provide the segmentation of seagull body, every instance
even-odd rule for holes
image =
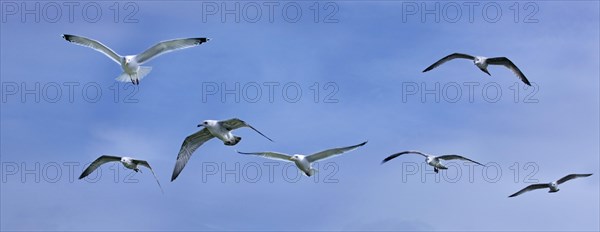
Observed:
[[[491,75],[487,69],[488,65],[501,65],[506,67],[510,69],[516,75],[526,84],[530,86],[531,85],[525,76],[515,64],[506,57],[499,57],[489,58],[481,56],[472,56],[467,54],[457,53],[453,53],[441,59],[425,69],[423,72],[429,71],[439,66],[448,61],[459,58],[464,59],[468,59],[472,60],[477,67],[482,71],[487,74],[491,76]]]
[[[438,173],[440,169],[444,170],[448,168],[440,161],[443,160],[465,160],[482,166],[486,166],[476,161],[475,161],[459,155],[448,155],[436,156],[430,155],[417,151],[404,151],[389,156],[382,161],[382,164],[387,162],[399,156],[406,154],[416,154],[426,157],[425,161],[426,163],[434,168],[435,173]]]
[[[175,180],[180,173],[195,150],[207,141],[213,138],[217,138],[223,142],[227,146],[234,146],[240,142],[241,138],[232,134],[232,130],[244,127],[249,127],[264,137],[271,141],[274,141],[244,121],[236,118],[220,121],[216,120],[206,120],[197,126],[205,128],[187,137],[184,141],[180,149],[172,176],[171,181]]]
[[[574,178],[587,177],[593,175],[591,174],[570,174],[556,181],[549,183],[538,184],[534,184],[530,185],[511,195],[508,197],[514,197],[529,191],[538,189],[549,188],[549,193],[554,193],[559,191],[558,185],[559,185],[569,180],[576,179]]]
[[[63,34],[62,37],[66,40],[75,44],[91,48],[102,53],[121,66],[123,73],[116,78],[117,81],[126,82],[131,81],[134,85],[138,85],[140,80],[148,74],[153,69],[150,67],[140,65],[156,57],[166,53],[199,45],[210,40],[207,38],[191,38],[177,39],[166,41],[162,41],[143,52],[137,55],[133,55],[121,56],[108,47],[95,40],[75,35]]]
[[[311,155],[307,155],[295,154],[291,156],[283,153],[273,152],[241,152],[237,151],[238,153],[248,155],[256,155],[265,157],[265,158],[277,160],[281,161],[292,162],[302,171],[304,175],[308,176],[312,176],[317,171],[312,168],[312,163],[317,161],[326,159],[347,152],[351,151],[357,148],[366,144],[368,142],[364,142],[356,145],[345,147],[339,148],[335,148],[319,152]]]
[[[152,173],[158,184],[162,192],[162,188],[158,179],[147,161],[135,159],[130,157],[121,157],[115,156],[103,155],[98,158],[89,165],[83,172],[78,179],[83,179],[91,173],[95,171],[98,167],[106,163],[111,162],[118,162],[122,163],[124,167],[134,170],[136,172],[140,172],[139,166],[143,166],[149,168]]]

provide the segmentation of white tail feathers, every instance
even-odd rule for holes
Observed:
[[[138,84],[140,80],[141,80],[152,71],[152,67],[144,66],[140,66],[136,74],[130,75],[124,72],[119,75],[115,80],[121,82],[131,82],[135,84]]]

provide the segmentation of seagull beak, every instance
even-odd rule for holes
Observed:
[[[205,125],[201,124],[198,124],[197,127],[203,127]]]

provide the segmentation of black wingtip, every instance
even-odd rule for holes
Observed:
[[[72,36],[73,35],[66,34],[62,34],[62,38],[70,42],[70,40]]]

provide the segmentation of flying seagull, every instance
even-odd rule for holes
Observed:
[[[426,159],[426,163],[434,167],[434,168],[435,173],[439,173],[439,169],[448,169],[441,162],[440,160],[465,160],[482,166],[486,166],[484,165],[475,161],[459,155],[453,155],[455,154],[448,155],[436,156],[430,155],[417,151],[404,151],[392,155],[386,158],[382,161],[382,164],[387,162],[399,156],[406,154],[417,154],[425,157]]]
[[[197,126],[205,128],[187,137],[186,138],[181,146],[173,172],[171,181],[176,179],[188,161],[195,150],[207,141],[215,137],[223,141],[225,146],[233,146],[240,142],[241,138],[232,134],[231,131],[243,127],[249,127],[264,137],[271,141],[274,141],[244,121],[237,118],[221,121],[213,120],[206,120]]]
[[[162,192],[163,190],[157,177],[147,161],[134,159],[129,157],[119,157],[115,156],[103,155],[98,158],[89,165],[83,172],[78,179],[83,179],[91,173],[95,171],[98,167],[106,163],[111,162],[121,162],[126,168],[131,169],[137,172],[142,171],[137,167],[140,165],[146,167],[151,171],[159,186]]]
[[[530,185],[515,193],[509,196],[510,197],[514,197],[529,191],[538,189],[549,188],[549,193],[559,192],[558,184],[559,185],[563,183],[572,179],[591,176],[593,174],[570,174],[556,181],[549,183],[538,184],[534,184]]]
[[[121,56],[109,48],[98,41],[80,36],[65,34],[61,35],[65,40],[83,46],[91,48],[104,54],[121,66],[124,72],[116,78],[117,81],[126,82],[131,81],[134,85],[138,85],[140,80],[148,74],[152,69],[152,67],[144,66],[139,66],[156,57],[166,53],[199,45],[210,40],[207,38],[187,38],[164,41],[160,42],[141,53],[137,55],[133,55]]]
[[[317,171],[311,167],[312,163],[316,161],[326,159],[347,152],[351,151],[361,146],[366,145],[367,141],[353,146],[339,148],[335,148],[319,152],[308,156],[297,154],[291,156],[283,153],[273,152],[243,152],[237,151],[238,153],[248,155],[256,155],[271,159],[290,162],[294,162],[299,169],[307,176],[311,176]]]
[[[530,82],[529,82],[525,76],[521,71],[512,61],[505,57],[498,57],[490,58],[479,56],[473,56],[466,54],[458,53],[454,53],[441,59],[425,69],[423,72],[429,71],[439,66],[448,61],[459,58],[473,60],[474,64],[482,71],[491,76],[487,69],[488,65],[502,65],[508,68],[514,72],[525,84],[531,86]]]

